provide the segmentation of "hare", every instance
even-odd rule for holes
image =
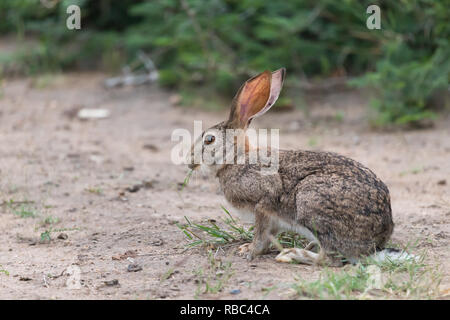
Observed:
[[[344,261],[355,262],[360,258],[383,250],[393,231],[394,225],[392,218],[389,190],[386,186],[373,172],[356,161],[334,153],[328,152],[270,150],[278,154],[278,169],[272,174],[261,174],[262,164],[257,162],[225,163],[220,159],[236,149],[236,141],[243,137],[245,143],[239,154],[246,156],[254,147],[249,142],[246,132],[251,121],[269,110],[274,104],[280,93],[285,75],[285,68],[272,72],[266,71],[246,81],[241,87],[232,101],[229,119],[204,131],[191,147],[189,167],[193,170],[199,168],[218,178],[222,190],[227,201],[238,211],[249,213],[254,219],[254,237],[252,243],[240,247],[249,260],[267,252],[274,236],[281,231],[293,231],[299,233],[311,241],[310,245],[304,249],[285,249],[276,257],[276,261],[289,262],[294,260],[301,263],[340,266]],[[200,152],[203,163],[196,163],[194,159],[196,150]],[[239,132],[230,138],[226,133],[230,128]],[[318,253],[309,250],[314,244],[320,248]],[[389,255],[393,250],[383,251]]]

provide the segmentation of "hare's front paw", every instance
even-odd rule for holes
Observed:
[[[241,245],[238,250],[238,254],[245,257],[248,261],[249,261],[253,260],[255,256],[254,251],[254,247],[252,243],[248,243]]]

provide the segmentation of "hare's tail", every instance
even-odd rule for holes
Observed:
[[[415,255],[409,253],[403,250],[399,249],[390,248],[386,248],[382,250],[377,252],[370,256],[375,262],[380,263],[386,262],[397,263],[402,263],[410,261],[415,261],[416,263],[419,259],[419,257]]]

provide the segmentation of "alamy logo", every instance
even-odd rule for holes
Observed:
[[[66,25],[69,30],[74,30],[74,29],[78,30],[81,29],[81,11],[79,6],[75,5],[71,5],[67,7],[66,13],[71,15],[66,19]]]
[[[367,18],[366,23],[367,28],[371,30],[376,29],[381,29],[381,11],[379,6],[377,5],[371,5],[367,7],[366,13],[371,15]]]
[[[203,165],[210,166],[214,166],[226,164],[256,164],[260,166],[262,174],[272,174],[278,172],[279,129],[261,129],[257,130],[252,128],[244,129],[234,129],[212,128],[202,131],[202,121],[194,121],[194,138],[192,138],[191,132],[186,129],[175,129],[172,133],[171,138],[173,142],[178,142],[173,148],[171,154],[171,161],[177,165],[184,164],[188,165],[192,168]]]

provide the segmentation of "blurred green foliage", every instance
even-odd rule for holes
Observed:
[[[291,0],[277,1],[255,0],[155,0],[151,1],[113,0],[1,0],[0,5],[0,30],[2,34],[13,33],[19,41],[36,40],[14,53],[0,55],[0,66],[5,73],[34,73],[42,71],[100,67],[115,72],[125,63],[134,59],[139,50],[143,50],[153,59],[159,70],[161,84],[172,87],[190,88],[201,87],[205,91],[231,95],[243,80],[265,69],[287,68],[289,85],[295,88],[301,78],[340,76],[357,77],[350,84],[375,88],[377,94],[371,105],[377,110],[375,125],[408,124],[434,117],[429,99],[438,91],[447,94],[450,69],[449,39],[450,35],[449,15],[450,1],[416,0],[369,1],[353,0]],[[81,30],[67,30],[65,22],[68,16],[66,9],[71,3],[81,6]],[[370,30],[366,28],[367,6],[377,3],[381,8],[381,30]]]

